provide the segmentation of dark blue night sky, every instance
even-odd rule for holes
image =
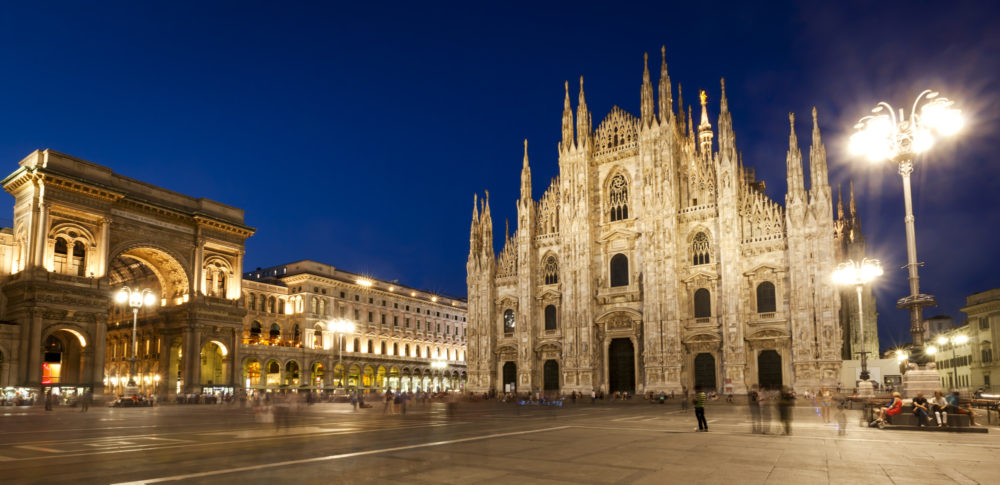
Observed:
[[[965,295],[999,286],[1000,168],[991,142],[998,137],[999,10],[987,2],[910,2],[734,3],[688,2],[683,6],[605,2],[590,6],[580,2],[472,7],[475,2],[394,4],[267,2],[125,2],[7,3],[0,14],[0,154],[8,173],[34,148],[51,148],[108,166],[119,173],[191,195],[206,197],[246,209],[246,222],[259,230],[247,243],[247,269],[308,258],[449,295],[465,296],[465,263],[473,193],[489,190],[498,242],[507,218],[514,219],[523,138],[528,138],[536,198],[556,173],[564,80],[570,80],[575,104],[577,77],[585,75],[587,100],[596,126],[615,103],[638,115],[643,52],[649,52],[655,80],[661,43],[666,45],[671,80],[682,83],[686,105],[696,101],[697,88],[708,90],[711,119],[715,125],[720,77],[725,77],[739,151],[767,184],[768,195],[783,203],[789,110],[805,121],[812,106],[817,106],[830,161],[831,186],[854,178],[870,254],[882,259],[888,271],[877,286],[883,349],[908,341],[908,314],[893,305],[906,292],[902,184],[892,165],[873,166],[847,156],[844,146],[853,124],[881,99],[905,107],[925,87],[957,100],[969,119],[966,130],[918,161],[914,179],[916,223],[923,292],[938,295],[940,307],[927,309],[926,316],[942,313],[961,319]],[[799,124],[799,140],[808,144],[808,125]]]

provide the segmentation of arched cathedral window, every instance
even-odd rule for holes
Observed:
[[[769,282],[761,282],[756,289],[757,313],[771,313],[776,311],[776,306],[775,287],[773,283]]]
[[[628,203],[629,199],[628,194],[628,183],[624,176],[619,173],[612,178],[609,188],[609,197],[610,219],[612,222],[620,220],[628,219]]]
[[[558,265],[554,256],[549,256],[546,260],[543,268],[544,282],[545,285],[558,284]]]
[[[515,327],[515,315],[513,310],[509,309],[504,312],[503,317],[503,324],[504,334],[513,334]]]
[[[616,254],[611,258],[610,265],[610,286],[613,287],[628,286],[629,282],[629,277],[628,258],[623,254]]]
[[[557,311],[555,305],[547,305],[544,310],[544,326],[545,330],[557,330]]]
[[[694,238],[692,245],[693,256],[692,260],[694,265],[710,264],[710,247],[709,240],[706,234],[700,231]]]
[[[711,299],[709,290],[700,287],[694,294],[694,308],[695,318],[706,318],[711,316]]]

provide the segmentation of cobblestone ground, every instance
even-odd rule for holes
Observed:
[[[777,423],[771,424],[770,434],[752,434],[744,405],[712,403],[707,410],[710,432],[697,432],[694,414],[674,402],[664,405],[635,402],[591,404],[587,401],[557,409],[484,403],[462,404],[450,413],[443,403],[410,406],[406,414],[383,414],[383,405],[355,412],[347,404],[319,404],[292,409],[275,424],[254,409],[228,405],[166,406],[148,409],[57,409],[49,413],[40,409],[0,408],[0,482],[5,483],[383,483],[798,483],[1000,483],[1000,436],[991,426],[988,434],[890,431],[861,427],[858,411],[848,411],[845,434],[840,434],[835,421],[825,425],[811,406],[796,407],[790,435],[781,434]]]

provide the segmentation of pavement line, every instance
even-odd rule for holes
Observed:
[[[443,441],[441,441],[364,451],[317,457],[312,458],[265,464],[204,472],[147,479],[129,482],[121,482],[112,485],[142,485],[162,482],[182,480],[240,472],[250,471],[301,464],[378,454],[459,443],[465,442],[536,433],[566,429],[572,426],[555,427],[513,432],[502,433]]]
[[[13,458],[5,456],[0,455],[0,462],[5,461],[9,461],[18,460],[15,458]]]
[[[21,445],[16,448],[29,449],[27,450],[40,451],[50,453],[62,453],[65,451],[55,449],[35,446],[27,445]]]

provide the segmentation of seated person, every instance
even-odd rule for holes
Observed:
[[[919,426],[923,428],[926,424],[929,416],[929,403],[922,393],[918,392],[916,397],[912,400],[913,412],[916,417],[917,417]]]
[[[947,411],[954,414],[965,414],[969,416],[971,425],[975,426],[974,414],[970,409],[966,409],[960,406],[959,395],[959,391],[955,391],[947,395],[946,399],[948,404]]]
[[[876,408],[876,418],[875,423],[884,424],[886,423],[888,417],[897,415],[901,412],[902,402],[901,394],[898,392],[893,392],[891,400],[885,408]]]
[[[948,404],[941,391],[935,391],[934,395],[930,400],[931,408],[934,414],[939,427],[947,426],[947,410]]]

